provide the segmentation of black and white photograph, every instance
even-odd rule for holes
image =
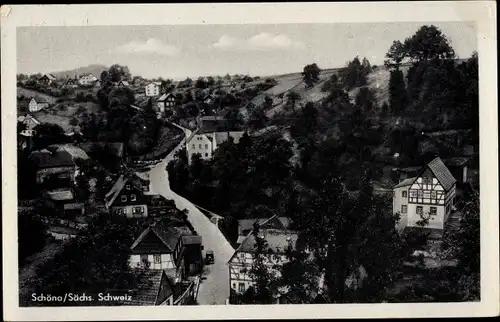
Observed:
[[[199,9],[200,24],[142,18],[142,23],[98,23],[105,12],[119,20],[120,7],[111,5],[107,11],[99,11],[92,22],[59,23],[65,19],[16,25],[7,45],[2,30],[2,124],[9,123],[9,132],[2,131],[2,154],[9,153],[10,163],[3,162],[2,173],[10,172],[10,181],[2,186],[14,208],[4,212],[16,230],[7,236],[18,251],[4,257],[4,284],[6,261],[15,284],[8,294],[20,309],[36,310],[41,308],[96,307],[132,307],[215,306],[235,312],[251,304],[284,311],[306,305],[357,304],[484,304],[487,287],[498,297],[498,278],[481,282],[485,251],[484,228],[493,236],[498,233],[498,201],[483,201],[498,193],[498,182],[485,188],[484,178],[492,182],[497,179],[497,120],[490,118],[485,130],[481,112],[496,116],[496,83],[487,85],[495,99],[484,99],[482,69],[492,60],[496,71],[496,53],[479,44],[486,39],[478,21],[443,19],[404,21],[337,21],[292,19],[285,22],[205,22]],[[160,12],[189,12],[193,5],[157,5]],[[479,10],[495,8],[493,2],[477,2]],[[11,76],[4,80],[5,59],[9,59]],[[2,6],[2,26],[9,18]],[[255,9],[266,4],[244,4]],[[21,9],[11,5],[12,14]]]

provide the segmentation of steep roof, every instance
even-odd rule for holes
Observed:
[[[163,269],[149,269],[147,270],[134,270],[132,276],[126,279],[122,277],[115,286],[115,288],[125,290],[133,290],[131,298],[133,299],[124,303],[125,305],[140,306],[152,306],[160,304],[158,301],[157,296],[160,290],[162,279],[166,279],[165,285],[166,289],[165,298],[168,298],[174,294],[175,286]]]
[[[164,101],[171,96],[175,96],[171,93],[168,93],[161,95],[159,99],[158,97],[158,101],[160,102]]]
[[[299,236],[298,232],[285,230],[281,229],[259,229],[259,233],[266,240],[267,244],[267,248],[275,253],[284,253],[290,244],[294,249]],[[235,252],[246,252],[251,253],[255,251],[255,244],[256,242],[255,237],[251,231],[245,239]]]
[[[56,148],[57,151],[65,151],[69,153],[72,157],[73,159],[77,159],[88,160],[89,158],[86,152],[82,149],[78,147],[71,144],[56,144],[49,146]]]
[[[40,124],[40,122],[35,118],[31,115],[30,114],[26,114],[26,115],[19,116],[18,119],[19,122],[23,122],[23,123],[28,121],[32,121],[36,124]]]
[[[418,177],[411,177],[413,178],[408,178],[399,183],[392,188],[395,188],[393,189],[398,188],[411,185],[414,183],[417,178]]]
[[[429,162],[427,166],[432,172],[436,177],[439,182],[447,192],[456,182],[456,180],[443,162],[439,157],[437,157],[430,162]]]
[[[108,208],[112,205],[121,191],[125,185],[127,181],[127,179],[123,176],[125,175],[120,175],[120,176],[111,189],[105,196],[105,203]]]
[[[50,79],[51,80],[55,80],[56,78],[55,76],[49,73],[50,74],[45,74],[41,77],[40,78],[46,77]]]
[[[65,151],[60,151],[52,152],[45,150],[40,151],[34,151],[30,157],[38,168],[64,167],[65,166],[74,166],[75,164],[72,157],[69,153]]]
[[[280,217],[274,216],[270,218],[261,218],[243,219],[238,221],[238,223],[239,227],[243,230],[249,230],[253,229],[253,224],[257,221],[261,228],[266,228],[266,226],[279,228],[282,229],[286,229],[289,227],[290,223],[290,219],[287,217]]]
[[[187,230],[180,227],[167,227],[160,222],[156,222],[156,223],[145,229],[140,235],[134,242],[130,248],[132,251],[145,239],[148,234],[152,234],[156,235],[163,244],[169,251],[169,252],[173,252],[180,238],[189,237],[185,240],[190,243],[197,243],[198,239],[192,237],[199,237],[199,242],[201,245],[201,237],[197,236],[192,236]]]
[[[50,103],[45,99],[41,97],[32,97],[31,100],[35,100],[36,103],[48,103],[46,104]]]

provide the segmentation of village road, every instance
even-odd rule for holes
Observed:
[[[174,200],[178,209],[188,209],[188,219],[201,237],[205,250],[214,250],[215,264],[208,266],[206,279],[202,281],[200,286],[197,300],[200,305],[223,305],[229,297],[229,269],[227,263],[234,250],[219,229],[194,205],[188,200],[180,196],[171,190],[166,169],[167,164],[173,159],[176,152],[185,147],[184,139],[163,161],[152,167],[149,172],[150,184],[151,192],[159,194],[166,198]],[[190,130],[184,129],[187,139],[191,134]]]

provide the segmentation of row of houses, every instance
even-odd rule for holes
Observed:
[[[453,160],[452,164],[461,166],[461,171],[455,171],[455,175],[462,176],[459,182],[441,159],[436,157],[424,166],[415,169],[414,176],[403,178],[388,192],[392,192],[393,212],[400,215],[396,228],[399,233],[406,234],[419,229],[427,233],[430,245],[440,242],[447,227],[446,223],[456,214],[457,184],[465,181],[466,168],[462,160]],[[279,267],[287,262],[286,249],[307,251],[307,247],[299,239],[299,231],[290,230],[291,220],[285,217],[274,216],[269,218],[247,219],[238,221],[238,238],[235,251],[228,262],[230,271],[229,282],[233,296],[233,303],[237,302],[235,296],[244,294],[255,282],[252,278],[250,272],[254,261],[256,238],[266,239],[269,251],[266,263],[270,273],[279,276]],[[363,266],[355,267],[346,280],[346,287],[356,289],[368,275]],[[288,303],[295,303],[286,289],[281,289],[277,295],[277,304],[284,300]],[[318,281],[317,295],[324,291],[324,287],[321,277]],[[260,227],[258,237],[253,233],[255,223]]]

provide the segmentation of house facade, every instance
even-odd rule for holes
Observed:
[[[131,253],[129,261],[130,267],[135,268],[143,266],[149,269],[157,269],[170,270],[175,276],[177,280],[182,280],[185,276],[197,274],[201,273],[202,265],[202,260],[201,247],[202,241],[200,236],[194,235],[186,226],[167,226],[163,223],[159,222],[155,222],[143,231],[130,247]]]
[[[132,183],[132,182],[122,174],[111,189],[105,196],[105,206],[113,215],[121,215],[130,218],[140,218],[148,216],[148,206],[147,208],[148,199],[144,194],[143,190]]]
[[[18,117],[18,122],[24,124],[25,128],[24,130],[20,132],[22,135],[29,136],[33,136],[35,127],[41,123],[35,118],[31,115],[27,114],[26,115]]]
[[[231,132],[225,132],[203,133],[193,135],[190,140],[186,144],[186,149],[188,158],[188,162],[191,163],[192,159],[195,154],[199,154],[203,160],[208,160],[212,158],[213,154],[219,145],[227,141],[231,138],[233,139],[234,143],[238,143],[244,132],[240,131],[233,131]]]
[[[49,103],[41,99],[37,99],[33,97],[29,102],[28,108],[29,112],[37,112],[45,108],[47,108],[49,107]]]
[[[78,79],[80,85],[85,86],[92,86],[98,79],[97,77],[92,74],[85,74],[81,76],[80,75],[79,81]]]
[[[63,83],[62,87],[65,88],[74,88],[78,87],[78,85],[75,79],[71,78],[67,78],[65,82]]]
[[[256,237],[252,231],[248,234],[235,251],[228,262],[229,268],[229,284],[231,289],[237,294],[242,294],[246,292],[249,287],[254,285],[255,283],[250,274],[251,269],[255,258],[255,251]],[[283,229],[267,228],[259,228],[259,234],[258,238],[262,238],[266,240],[270,252],[264,257],[264,262],[269,269],[269,272],[277,277],[281,274],[278,267],[288,261],[286,254],[287,248],[297,249],[298,232]],[[264,221],[260,227],[266,226]]]
[[[39,78],[39,83],[43,84],[43,85],[47,86],[51,85],[55,80],[56,82],[56,77],[54,75],[50,74],[46,74]]]
[[[45,149],[40,151],[35,151],[31,153],[30,158],[35,167],[36,173],[36,180],[37,184],[43,184],[49,180],[53,180],[57,181],[57,184],[67,185],[71,185],[75,183],[75,179],[78,173],[78,169],[71,155],[65,151],[50,151]]]
[[[145,87],[145,95],[149,97],[154,97],[159,95],[160,93],[160,89],[161,83],[159,82],[150,82],[152,83],[148,83]]]
[[[456,180],[440,158],[437,157],[426,165],[419,175],[415,177],[405,179],[393,188],[393,213],[400,213],[401,218],[397,227],[400,231],[407,227],[420,227],[419,222],[428,221],[426,228],[442,230],[448,217],[453,210],[455,204],[456,188]]]
[[[176,99],[174,95],[171,93],[167,93],[169,94],[164,94],[158,99],[157,104],[157,108],[159,113],[164,114],[166,110],[172,109],[175,107]]]

